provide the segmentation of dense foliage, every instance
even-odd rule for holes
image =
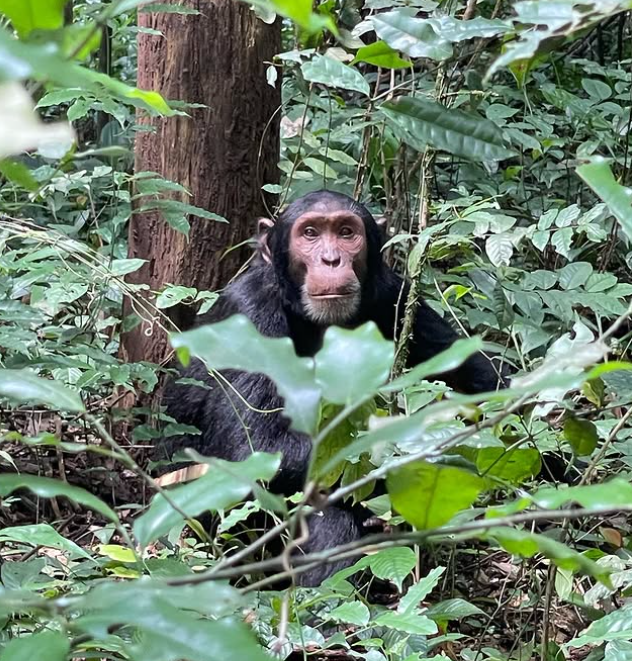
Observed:
[[[582,659],[614,661],[632,658],[632,536],[627,512],[632,511],[632,365],[630,361],[632,271],[632,28],[630,0],[487,1],[425,0],[256,0],[253,10],[266,22],[282,15],[286,48],[269,67],[267,84],[283,86],[281,185],[265,185],[283,203],[309,190],[325,187],[356,195],[389,222],[388,260],[412,280],[409,310],[421,296],[462,329],[464,337],[451,350],[407,373],[401,369],[405,341],[395,346],[369,324],[353,331],[331,328],[314,360],[297,358],[289,341],[263,339],[243,317],[171,336],[181,361],[198,355],[213,369],[237,368],[266,373],[276,381],[295,429],[311,433],[315,450],[305,491],[286,501],[265,491],[280,458],[259,453],[238,465],[194,456],[209,469],[195,480],[165,490],[148,476],[144,451],[158,436],[190,432],[156,410],[120,407],[127,393],[152,393],[164,370],[158,364],[125,362],[119,354],[120,333],[138,323],[169,326],[163,310],[182,301],[212,305],[217,294],[169,284],[148,303],[124,278],[142,264],[127,257],[126,224],[134,210],[159,209],[168,225],[183,233],[198,219],[219,220],[215,213],[172,199],[183,187],[150,172],[132,172],[137,112],[169,116],[186,112],[186,104],[134,86],[137,11],[178,11],[197,21],[196,11],[179,4],[149,5],[141,0],[75,1],[69,17],[65,0],[0,0],[0,466],[0,649],[3,660],[130,659],[141,661],[286,658],[297,653],[372,661]],[[289,555],[308,510],[349,498],[366,503],[388,530],[361,543],[301,558]],[[459,395],[427,377],[453,368],[482,346],[501,353],[518,374],[507,391],[476,396]],[[291,579],[307,565],[349,556],[358,562],[316,589],[270,588],[275,572]],[[268,511],[271,533],[249,530],[249,514]],[[102,72],[96,50],[108,38],[113,71]],[[210,510],[218,521],[209,534],[196,519]],[[262,547],[281,538],[287,550],[261,554]],[[125,296],[134,314],[122,316]]]

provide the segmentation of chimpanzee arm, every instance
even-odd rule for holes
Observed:
[[[409,347],[408,365],[411,367],[426,361],[450,347],[459,337],[450,324],[439,315],[424,301],[420,299],[416,312]],[[496,363],[483,353],[479,352],[471,357],[455,370],[436,376],[455,389],[468,394],[496,390],[499,384],[505,384],[505,378],[498,375],[501,371]],[[399,277],[390,271],[385,286],[392,302],[391,309],[397,309],[400,329],[410,285],[404,284]]]

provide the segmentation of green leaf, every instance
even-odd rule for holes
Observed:
[[[353,330],[331,327],[326,330],[322,349],[315,355],[315,376],[326,400],[336,404],[350,405],[367,395],[374,393],[388,378],[394,357],[394,344],[384,339],[377,327],[372,321]]]
[[[607,641],[613,641],[618,640],[629,641],[632,637],[632,604],[627,604],[595,621],[577,637],[566,644],[570,647],[581,647],[585,645],[595,646]]]
[[[54,479],[31,475],[0,474],[0,496],[5,497],[18,489],[25,488],[42,498],[51,498],[59,496],[63,496],[79,504],[87,507],[101,514],[109,520],[118,523],[118,517],[113,510],[94,495],[83,489]]]
[[[31,634],[9,641],[2,651],[2,661],[34,661],[37,659],[48,661],[66,661],[70,651],[70,642],[66,636],[57,632],[43,632]]]
[[[249,3],[266,11],[272,11],[291,20],[299,26],[309,34],[320,32],[324,27],[335,33],[336,29],[335,25],[330,17],[313,12],[313,2],[310,0],[254,0]]]
[[[400,390],[416,385],[421,381],[427,378],[457,369],[470,357],[482,349],[483,345],[480,337],[475,336],[470,338],[458,339],[449,348],[430,359],[418,365],[408,372],[381,388],[381,392],[392,392]]]
[[[565,545],[549,537],[511,528],[504,527],[491,529],[486,536],[497,541],[507,552],[524,557],[530,558],[539,553],[550,559],[555,565],[563,569],[582,572],[595,577],[607,583],[609,574],[607,570],[585,556],[571,549]]]
[[[494,266],[509,265],[514,251],[514,247],[512,237],[508,234],[503,233],[499,234],[491,234],[487,239],[485,245],[485,249],[490,261]]]
[[[360,601],[352,601],[344,603],[326,614],[326,619],[332,621],[348,624],[354,624],[358,626],[364,626],[368,624],[370,620],[370,613],[368,607]]]
[[[558,271],[559,281],[561,287],[566,290],[576,289],[584,285],[593,272],[593,268],[591,264],[587,262],[572,262]]]
[[[368,83],[359,71],[352,67],[332,58],[324,56],[318,55],[311,60],[304,62],[301,66],[301,70],[305,80],[323,84],[329,87],[345,89],[356,91],[370,97],[370,88]]]
[[[394,508],[410,523],[420,530],[435,528],[447,523],[456,513],[470,506],[484,489],[484,481],[479,477],[457,468],[418,461],[389,472],[387,479],[387,488]]]
[[[413,58],[428,58],[439,61],[451,58],[453,51],[451,44],[436,31],[434,24],[425,19],[419,19],[412,15],[410,10],[403,9],[384,13],[380,13],[370,18],[376,34],[393,49],[400,51]]]
[[[411,634],[428,636],[436,634],[438,630],[437,624],[432,620],[426,616],[412,613],[387,612],[375,618],[374,624],[378,626],[383,626],[400,631]]]
[[[499,447],[489,447],[478,450],[476,457],[476,468],[482,476],[489,476],[514,484],[519,484],[528,478],[537,475],[541,469],[541,460],[539,450],[532,448],[515,448],[507,450]]]
[[[465,600],[460,598],[455,598],[442,601],[429,607],[426,612],[427,616],[437,622],[448,622],[454,620],[458,620],[475,615],[479,616],[485,614],[481,609]]]
[[[476,161],[494,161],[511,157],[515,153],[505,147],[502,132],[490,121],[479,116],[456,109],[452,109],[435,102],[411,97],[401,97],[385,103],[379,108],[389,121],[389,125],[397,137],[419,151],[424,151],[427,146]]]
[[[32,192],[39,188],[39,184],[32,174],[29,168],[19,161],[6,158],[0,161],[0,174],[10,181],[14,184]]]
[[[257,480],[269,480],[275,475],[280,463],[280,456],[263,453],[254,453],[243,462],[229,462],[217,459],[208,459],[209,470],[199,478],[187,484],[183,484],[169,490],[168,497],[188,518],[195,518],[204,512],[222,510],[233,506],[248,496]],[[159,537],[166,534],[176,525],[182,521],[182,516],[160,492],[154,497],[148,510],[135,520],[133,527],[135,535],[140,545],[144,547]]]
[[[591,421],[578,419],[573,417],[570,417],[565,420],[563,433],[565,438],[571,446],[576,455],[581,456],[588,456],[594,451],[598,444],[599,440],[597,429],[595,425]]]
[[[544,488],[531,495],[531,499],[538,507],[546,509],[558,509],[568,504],[575,503],[588,510],[598,510],[603,508],[632,507],[632,484],[621,478],[615,478],[604,483],[579,487],[555,488]]]
[[[360,62],[365,62],[381,68],[394,69],[408,68],[412,66],[412,62],[403,59],[387,44],[383,41],[378,41],[367,46],[361,47],[357,52],[352,64]]]
[[[391,581],[401,590],[404,581],[415,568],[417,559],[415,553],[412,549],[405,547],[397,547],[382,550],[375,554],[368,556],[366,564],[377,578]]]
[[[297,358],[292,340],[288,337],[280,338],[270,338],[260,335],[250,320],[242,315],[235,315],[224,321],[176,335],[170,341],[182,359],[186,361],[190,353],[203,360],[208,367],[214,369],[236,369],[265,374],[274,381],[280,394],[284,398],[286,414],[291,418],[294,429],[308,433],[314,433],[316,428],[321,391],[314,378],[313,371],[314,361],[309,358]]]
[[[90,559],[92,557],[78,545],[62,536],[51,526],[47,524],[34,524],[12,527],[7,527],[0,529],[0,541],[26,544],[32,546],[38,546],[56,549],[64,551]]]
[[[54,30],[62,27],[64,19],[63,11],[67,0],[0,0],[0,13],[4,13],[10,20],[19,37],[26,37],[34,30]]]
[[[445,571],[445,567],[436,567],[417,583],[411,586],[405,595],[401,599],[397,609],[401,613],[408,613],[413,612],[438,584],[441,577]]]
[[[212,581],[195,585],[169,586],[156,580],[141,579],[124,583],[102,583],[77,599],[73,606],[73,614],[79,612],[79,616],[73,618],[73,627],[98,639],[105,638],[113,625],[124,624],[135,629],[134,635],[118,640],[125,657],[140,661],[179,661],[183,659],[202,661],[209,659],[247,659],[251,661],[269,661],[269,657],[262,651],[251,631],[236,616],[217,620],[211,619],[234,611],[239,602],[239,596],[233,588]]]
[[[75,412],[83,412],[85,408],[78,394],[67,389],[58,382],[36,376],[28,370],[0,369],[0,397],[4,397],[19,403],[30,403],[43,404],[53,409]]]
[[[592,162],[581,166],[577,168],[577,173],[606,204],[609,210],[619,222],[628,239],[632,241],[632,189],[620,185],[615,179],[607,160],[601,157],[595,157]]]

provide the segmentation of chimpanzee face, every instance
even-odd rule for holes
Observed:
[[[367,267],[367,238],[364,224],[361,218],[351,210],[329,202],[321,202],[306,210],[293,221],[289,234],[289,274],[300,290],[302,308],[307,318],[321,325],[343,325],[353,319],[360,307],[362,287]]]

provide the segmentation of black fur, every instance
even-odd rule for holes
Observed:
[[[202,323],[217,322],[239,312],[246,315],[263,335],[271,337],[291,337],[298,355],[313,356],[321,346],[325,329],[306,319],[303,313],[298,286],[289,275],[289,234],[293,222],[316,204],[324,202],[339,209],[351,209],[363,219],[367,237],[367,275],[363,284],[361,304],[357,316],[350,325],[355,327],[369,320],[375,321],[385,338],[393,339],[404,310],[409,287],[383,262],[381,254],[383,240],[382,231],[366,208],[346,196],[332,192],[322,191],[309,194],[289,205],[269,232],[268,243],[272,257],[271,265],[259,255],[249,270],[228,287]],[[252,450],[283,453],[281,468],[271,487],[275,492],[290,495],[303,488],[311,447],[310,437],[289,429],[289,420],[279,413],[261,413],[254,410],[272,410],[283,406],[272,381],[261,375],[228,370],[222,374],[251,406],[247,408],[231,389],[215,380],[200,361],[195,361],[184,371],[184,375],[207,383],[211,390],[189,385],[169,384],[165,396],[168,413],[182,423],[196,426],[202,432],[200,436],[179,437],[178,446],[195,448],[203,454],[234,461],[244,460]],[[450,346],[457,337],[452,327],[422,301],[417,310],[408,363],[413,366],[432,357]],[[304,550],[313,551],[357,538],[361,534],[364,515],[352,510],[333,509],[310,519],[310,541]],[[486,356],[480,354],[472,357],[453,373],[440,375],[452,386],[467,393],[494,390],[498,384],[497,370]],[[340,566],[304,574],[303,585],[315,585]],[[173,450],[172,442],[162,445]]]

